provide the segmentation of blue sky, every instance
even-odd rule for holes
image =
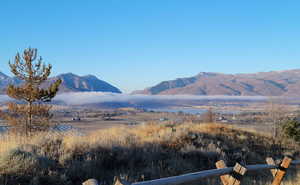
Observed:
[[[17,51],[21,51],[29,46],[39,49],[39,54],[48,62],[53,65],[53,75],[61,73],[72,72],[80,75],[93,74],[102,79],[111,83],[126,92],[151,86],[161,81],[182,77],[192,76],[202,71],[233,73],[243,73],[300,68],[300,1],[262,0],[237,1],[225,0],[84,0],[25,0],[0,0],[0,71],[10,74],[7,61],[13,58]]]

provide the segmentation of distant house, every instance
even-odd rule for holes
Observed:
[[[168,118],[160,118],[159,121],[168,121]]]
[[[81,118],[79,117],[74,117],[73,116],[72,121],[81,121]]]
[[[217,121],[224,123],[230,122],[223,116],[219,116],[221,117],[218,117]]]
[[[81,121],[81,117],[79,116],[79,112],[77,112],[76,117],[75,115],[72,119],[72,121]]]

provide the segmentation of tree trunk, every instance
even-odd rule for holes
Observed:
[[[27,132],[30,132],[25,135],[31,134],[32,119],[32,103],[30,100],[28,103],[28,126],[27,124],[28,129]]]

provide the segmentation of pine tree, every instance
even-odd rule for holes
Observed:
[[[51,106],[43,103],[49,102],[54,98],[59,89],[61,82],[60,78],[53,83],[46,89],[41,88],[42,83],[47,80],[51,72],[52,67],[49,63],[48,65],[44,64],[41,57],[37,58],[37,49],[28,48],[24,50],[22,58],[19,53],[15,56],[14,63],[9,62],[9,64],[11,71],[16,77],[24,82],[21,86],[9,85],[7,89],[7,94],[8,96],[17,100],[23,103],[8,103],[8,113],[4,116],[8,123],[16,129],[28,135],[34,131],[45,130],[49,127],[49,121],[52,116],[50,113]]]

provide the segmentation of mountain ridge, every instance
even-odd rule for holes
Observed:
[[[196,75],[191,77],[179,78],[173,80],[163,81],[154,86],[139,91],[135,91],[131,94],[167,95],[177,95],[181,94],[194,95],[227,95],[250,96],[300,96],[300,69],[294,69],[292,70],[272,71],[268,72],[250,73],[226,74],[222,73],[210,72],[201,72]]]
[[[50,77],[46,82],[42,84],[42,88],[46,88],[47,87],[53,82],[59,78],[63,81],[60,87],[59,93],[66,92],[91,92],[89,91],[105,92],[122,93],[121,90],[114,86],[104,81],[97,78],[96,76],[92,75],[87,75],[81,76],[71,73],[65,73],[52,77]],[[22,83],[22,81],[16,78],[12,77],[9,76],[0,71],[0,93],[4,95],[6,87],[10,84],[17,85],[23,84]]]

